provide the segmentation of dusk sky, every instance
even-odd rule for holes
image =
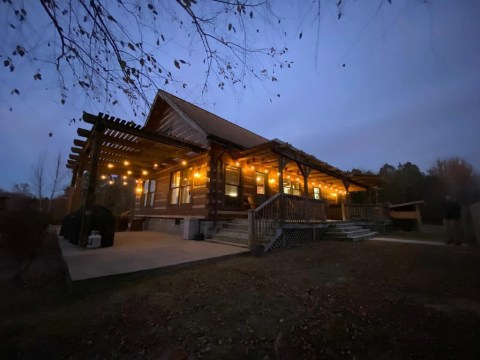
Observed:
[[[280,16],[292,15],[282,23],[289,37],[284,40],[289,49],[288,59],[294,62],[292,68],[280,73],[276,83],[248,81],[244,91],[212,89],[207,96],[201,94],[202,72],[186,71],[188,87],[175,93],[171,88],[164,89],[269,139],[278,138],[343,170],[359,169],[377,171],[386,163],[394,165],[410,161],[426,172],[438,158],[458,156],[467,160],[480,173],[480,1],[476,0],[393,0],[391,6],[386,3],[377,11],[378,1],[346,2],[342,18],[338,20],[335,6],[323,0],[319,29],[312,19],[300,20],[308,9],[294,6],[295,1],[273,2]],[[31,80],[37,64],[24,63],[14,74],[0,68],[0,134],[1,188],[10,190],[15,183],[32,181],[32,166],[41,155],[51,162],[59,151],[68,156],[78,126],[87,127],[84,123],[69,125],[69,119],[81,117],[82,111],[105,112],[143,124],[142,118],[133,118],[126,103],[107,108],[87,101],[80,95],[70,95],[66,105],[60,105],[60,97],[48,77],[40,82]],[[6,28],[8,19],[1,15],[0,35],[10,45],[17,41]],[[23,85],[18,96],[9,94],[19,84]]]

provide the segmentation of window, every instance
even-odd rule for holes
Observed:
[[[170,192],[170,204],[174,205],[178,205],[187,204],[191,202],[191,198],[190,173],[189,169],[184,169],[171,173]]]
[[[298,181],[292,181],[288,179],[285,179],[284,182],[284,193],[286,194],[290,194],[299,196],[301,195],[301,191],[300,184]]]
[[[233,166],[226,166],[225,171],[225,204],[237,204],[239,200],[240,192],[240,168]]]
[[[265,188],[266,176],[265,174],[260,172],[256,172],[256,194],[259,195],[265,195]]]
[[[141,203],[143,207],[153,207],[154,205],[155,190],[156,182],[154,179],[150,179],[143,182],[143,188],[141,200]]]
[[[301,194],[301,192],[300,183],[297,181],[292,181],[292,194],[298,196],[302,195]]]
[[[319,200],[321,199],[320,190],[318,187],[314,187],[313,190],[313,195],[314,199]]]

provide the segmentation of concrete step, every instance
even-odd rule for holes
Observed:
[[[243,232],[247,232],[248,234],[248,225],[239,223],[232,223],[228,222],[230,223],[223,224],[223,229],[233,230]]]
[[[362,234],[370,232],[370,229],[358,228],[357,229],[346,231],[328,231],[325,233],[332,235],[332,236],[345,235],[349,235]]]
[[[215,234],[212,238],[211,240],[217,242],[227,243],[232,244],[248,246],[248,237],[246,238],[237,237],[227,236],[223,234]]]
[[[221,231],[214,235],[220,235],[230,237],[247,238],[247,240],[249,235],[247,230],[247,232],[245,232],[237,231],[237,230],[222,229]]]
[[[348,234],[348,236],[334,236],[334,237],[326,235],[327,238],[329,238],[337,240],[351,241],[355,241],[366,240],[375,236],[379,233],[377,232],[376,232],[368,230],[368,231],[358,234]]]
[[[229,223],[240,224],[244,224],[248,226],[248,219],[233,219],[227,222]]]
[[[333,233],[337,233],[353,231],[359,230],[363,230],[364,229],[360,226],[348,226],[350,227],[340,228],[328,228],[328,230],[326,231]]]
[[[335,222],[337,223],[333,223],[329,224],[329,228],[345,228],[349,227],[356,226],[354,223],[348,222]]]

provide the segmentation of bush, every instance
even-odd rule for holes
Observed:
[[[10,253],[18,263],[18,270],[14,277],[20,279],[21,275],[26,271],[35,257],[41,245],[49,223],[49,219],[47,215],[29,208],[6,211],[0,212],[0,246]]]

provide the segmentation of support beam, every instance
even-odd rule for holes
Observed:
[[[98,123],[94,125],[94,137],[92,143],[92,149],[90,167],[87,191],[82,217],[79,240],[79,247],[86,247],[89,229],[90,228],[92,208],[95,200],[95,194],[97,178],[98,160],[100,153],[103,139],[104,127],[99,121]]]

